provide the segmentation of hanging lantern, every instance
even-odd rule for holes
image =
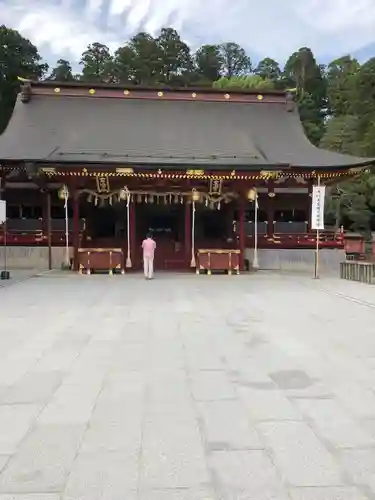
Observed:
[[[220,210],[221,208],[221,202],[219,201],[217,205],[217,209]]]
[[[192,191],[192,200],[195,202],[199,202],[200,200],[200,194],[198,190],[194,189]]]
[[[184,200],[183,196],[181,196],[180,201],[181,204],[183,204]]]
[[[148,203],[148,197],[149,196],[145,195],[145,200],[144,198],[145,203]]]
[[[112,206],[113,202],[112,196],[110,196],[109,199],[109,205]]]
[[[205,202],[205,206],[208,207],[208,197],[206,197]]]
[[[167,205],[168,204],[168,200],[166,195],[164,195],[164,204]]]
[[[176,194],[174,198],[174,202],[175,204],[178,203],[178,195]]]
[[[142,198],[141,194],[138,194],[137,197],[137,203],[142,203]]]
[[[149,197],[149,201],[151,204],[154,203],[154,196],[151,194]]]
[[[64,200],[68,198],[69,198],[69,191],[67,186],[65,185],[64,185],[59,189],[58,194],[59,199]]]
[[[247,191],[247,198],[249,201],[253,201],[255,200],[257,196],[257,192],[255,188],[252,188]]]
[[[169,198],[169,203],[173,202],[172,201],[172,196],[170,193]]]
[[[126,199],[127,195],[127,193],[125,189],[124,188],[120,190],[119,195],[119,200],[122,201]]]
[[[96,207],[98,203],[98,197],[95,197],[95,202],[94,203]]]

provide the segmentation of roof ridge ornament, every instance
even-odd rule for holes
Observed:
[[[287,112],[293,112],[295,109],[295,100],[296,90],[298,89],[287,89],[286,94],[286,106]]]
[[[29,83],[23,83],[21,86],[20,98],[22,103],[27,103],[30,101],[31,97],[31,84]]]

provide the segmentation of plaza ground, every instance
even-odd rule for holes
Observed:
[[[374,500],[375,492],[375,288],[332,278],[313,280],[309,276],[266,273],[228,277],[162,274],[149,283],[140,275],[118,276],[82,276],[58,273],[49,273],[12,283],[0,289],[0,500]]]

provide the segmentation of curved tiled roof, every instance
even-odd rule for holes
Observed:
[[[158,165],[205,166],[253,169],[269,167],[342,168],[361,166],[372,163],[371,159],[354,157],[324,150],[314,147],[305,136],[296,108],[291,109],[284,98],[276,102],[248,103],[227,101],[217,102],[209,101],[177,100],[96,98],[62,95],[34,95],[25,105],[19,96],[14,112],[7,129],[0,138],[0,160],[9,161],[89,163],[122,164],[151,166]]]

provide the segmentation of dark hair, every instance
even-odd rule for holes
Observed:
[[[148,238],[152,238],[152,236],[153,236],[151,232],[148,232],[146,236]]]

